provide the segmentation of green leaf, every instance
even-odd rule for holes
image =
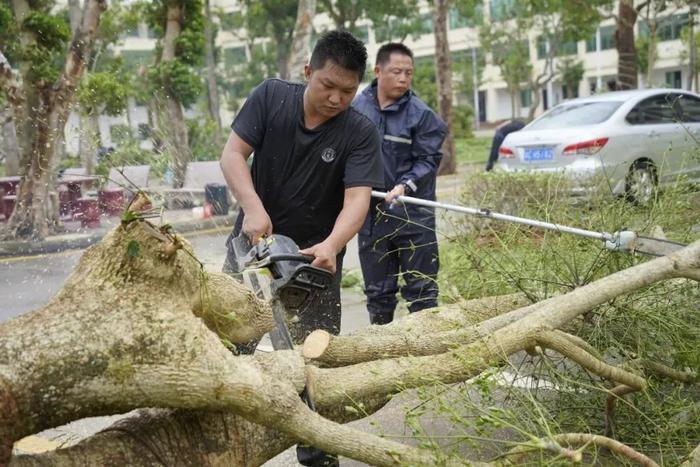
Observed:
[[[130,257],[135,257],[139,256],[140,252],[140,247],[139,243],[135,240],[131,240],[128,244],[127,249],[127,255]]]

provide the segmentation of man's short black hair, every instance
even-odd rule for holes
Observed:
[[[380,47],[377,53],[375,66],[382,66],[386,64],[390,61],[390,57],[392,53],[397,53],[408,56],[409,56],[413,62],[413,54],[410,48],[405,45],[401,43],[387,43]]]
[[[336,30],[323,33],[316,44],[312,53],[310,61],[310,66],[312,70],[318,70],[324,67],[329,59],[339,66],[343,68],[357,73],[361,82],[365,74],[367,61],[367,52],[364,44],[347,31],[338,31]]]

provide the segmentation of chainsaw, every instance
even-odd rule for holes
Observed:
[[[320,293],[328,288],[333,280],[333,274],[326,270],[311,265],[314,256],[300,254],[298,246],[291,238],[278,234],[263,237],[253,246],[247,235],[242,232],[230,242],[236,258],[235,266],[245,285],[255,292],[259,298],[270,300],[275,326],[269,333],[274,350],[292,350],[294,343],[287,324],[287,316],[292,315],[310,305]],[[328,458],[326,453],[317,448],[299,444],[297,448],[297,459],[304,466],[319,465]],[[306,386],[300,396],[311,410],[316,411],[315,404]]]
[[[300,254],[298,246],[291,238],[278,234],[263,237],[253,246],[247,235],[242,233],[230,241],[236,258],[237,272],[241,274],[243,283],[256,293],[259,298],[271,301],[275,328],[269,333],[274,350],[293,349],[293,341],[287,325],[286,317],[290,315],[294,319],[295,313],[312,303],[319,293],[327,289],[333,280],[333,274],[326,270],[311,265],[314,256]]]

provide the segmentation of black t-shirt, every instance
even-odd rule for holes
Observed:
[[[304,84],[271,79],[259,85],[248,98],[231,125],[236,134],[254,149],[252,176],[254,187],[272,221],[273,232],[290,236],[301,247],[306,247],[323,240],[330,234],[336,219],[343,206],[345,188],[361,186],[377,187],[383,185],[383,171],[378,133],[372,122],[360,113],[350,108],[312,130],[305,128],[303,120],[303,104]]]

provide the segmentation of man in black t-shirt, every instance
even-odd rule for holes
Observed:
[[[261,236],[277,233],[289,236],[302,248],[301,252],[315,257],[312,264],[335,273],[334,286],[315,305],[299,312],[299,322],[289,324],[294,340],[300,343],[312,330],[321,329],[337,334],[340,329],[340,279],[345,245],[359,230],[367,213],[372,187],[383,185],[383,174],[378,133],[371,120],[349,107],[365,71],[367,55],[364,45],[347,32],[331,31],[320,38],[305,69],[306,84],[288,82],[275,79],[266,80],[253,91],[232,123],[232,132],[222,154],[221,166],[228,185],[242,208],[231,237],[242,231],[255,243]],[[224,271],[235,271],[230,247]],[[247,158],[254,152],[252,170],[247,167]]]

